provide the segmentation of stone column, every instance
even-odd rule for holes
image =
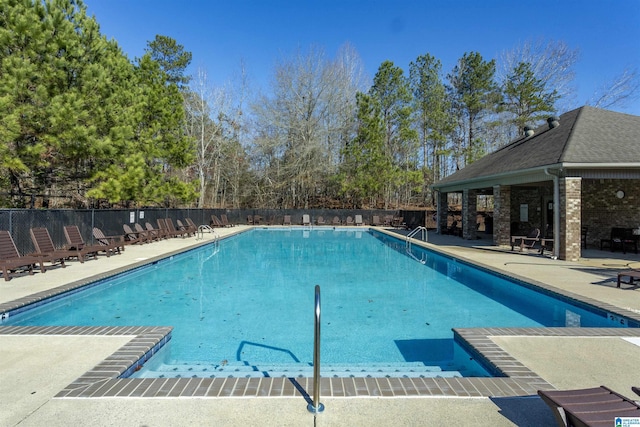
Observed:
[[[440,191],[438,193],[437,216],[438,216],[437,221],[437,232],[441,233],[447,229],[448,202],[447,193]]]
[[[463,190],[462,205],[462,216],[463,220],[462,229],[462,237],[465,239],[472,240],[477,239],[477,198],[478,190],[465,189]]]
[[[495,245],[510,245],[511,223],[511,190],[510,186],[495,185],[493,188],[494,201],[493,222],[494,220],[493,241]]]
[[[560,220],[559,240],[560,244],[558,256],[561,260],[575,261],[579,260],[581,256],[581,201],[582,197],[581,190],[582,178],[578,177],[559,178]]]

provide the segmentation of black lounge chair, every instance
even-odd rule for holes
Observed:
[[[28,271],[29,275],[33,275],[33,271],[35,264],[39,264],[41,272],[44,273],[46,270],[43,263],[46,259],[42,256],[21,256],[16,247],[12,237],[8,231],[2,230],[0,233],[0,267],[2,270],[5,281],[9,281],[11,272],[22,270]]]
[[[547,391],[539,390],[538,394],[542,399],[552,410],[558,426],[563,427],[609,426],[613,426],[615,417],[640,417],[640,406],[632,400],[604,386],[599,387],[573,390]]]

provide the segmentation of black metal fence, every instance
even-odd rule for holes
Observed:
[[[327,224],[331,224],[334,217],[338,217],[343,225],[348,216],[362,215],[365,224],[371,224],[374,215],[384,218],[389,215],[403,217],[407,227],[412,229],[418,226],[432,227],[433,223],[430,212],[405,210],[401,211],[333,209],[282,210],[278,209],[242,209],[238,210],[216,209],[175,209],[153,208],[129,210],[124,209],[112,210],[78,210],[0,209],[0,230],[9,230],[21,255],[34,252],[29,230],[36,227],[46,227],[55,245],[62,248],[66,243],[63,227],[67,225],[77,225],[85,241],[89,243],[93,242],[92,229],[97,226],[107,235],[123,234],[123,224],[138,223],[144,227],[147,221],[157,228],[157,218],[171,218],[175,224],[178,219],[182,221],[189,217],[198,225],[211,223],[211,216],[215,215],[219,218],[224,213],[231,224],[247,224],[247,217],[261,217],[260,224],[274,225],[283,224],[285,215],[291,216],[291,224],[302,224],[303,215],[309,214],[312,224],[316,224],[318,217],[322,216]]]

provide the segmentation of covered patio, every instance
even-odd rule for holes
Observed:
[[[511,237],[515,235],[526,236],[532,229],[539,228],[548,250],[558,259],[574,261],[580,259],[583,249],[590,248],[636,252],[640,233],[640,117],[585,106],[556,117],[550,117],[545,125],[535,129],[526,128],[523,136],[431,186],[438,192],[438,232],[443,233],[448,227],[449,194],[460,193],[462,201],[462,238],[472,240],[478,239],[478,196],[493,197],[492,227],[486,227],[494,245],[511,245]]]

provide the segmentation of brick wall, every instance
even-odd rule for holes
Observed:
[[[494,201],[494,221],[493,240],[495,245],[510,245],[511,204],[511,187],[497,185],[493,187]]]
[[[582,183],[582,225],[588,227],[587,244],[591,247],[599,247],[600,239],[606,239],[610,237],[610,231],[612,227],[638,228],[640,224],[640,185],[637,180],[584,179]],[[615,193],[619,190],[625,191],[625,197],[621,199],[617,198]]]
[[[564,260],[575,261],[579,259],[581,255],[581,232],[582,178],[576,178],[568,177],[559,179],[560,207],[560,239],[559,258]]]
[[[463,194],[462,214],[463,220],[463,238],[468,239],[477,239],[477,197],[478,191],[474,190],[464,189]]]

